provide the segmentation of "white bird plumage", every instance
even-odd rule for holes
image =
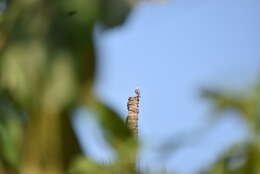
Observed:
[[[139,88],[136,88],[135,90],[135,94],[136,93],[138,97],[141,97],[141,92]]]

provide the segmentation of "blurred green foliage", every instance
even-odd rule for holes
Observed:
[[[95,77],[97,58],[95,43],[93,37],[94,28],[97,23],[101,24],[104,30],[119,26],[125,22],[133,4],[126,0],[58,0],[54,1],[48,0],[8,0],[8,7],[0,16],[0,174],[80,174],[95,173],[132,174],[139,173],[136,167],[138,144],[136,138],[131,135],[124,122],[115,112],[96,97],[92,90]],[[249,92],[233,94],[215,90],[207,90],[202,93],[214,102],[218,112],[229,109],[235,109],[243,115],[250,128],[252,137],[247,143],[236,145],[225,153],[215,164],[204,173],[209,174],[259,174],[260,150],[259,136],[260,122],[260,87],[258,86]],[[107,141],[117,151],[117,159],[114,163],[102,164],[96,163],[84,155],[71,124],[73,117],[73,111],[80,107],[85,107],[95,112],[96,118],[102,126],[104,135]],[[168,144],[162,149],[168,153],[182,144],[176,141],[172,144]]]
[[[222,156],[205,174],[260,174],[260,168],[259,164],[260,160],[260,141],[259,137],[260,125],[260,85],[256,85],[256,87],[251,88],[246,91],[228,92],[217,90],[204,90],[204,96],[211,99],[215,104],[217,112],[221,112],[227,110],[236,110],[243,117],[247,124],[249,128],[250,134],[250,138],[244,143],[240,144],[236,144],[229,150],[222,155]]]
[[[135,173],[137,142],[117,113],[96,98],[92,90],[95,79],[96,65],[97,60],[95,44],[93,38],[94,27],[97,23],[101,24],[104,30],[118,26],[124,23],[133,5],[125,0],[58,0],[54,1],[32,0],[9,0],[7,9],[1,14],[0,21],[0,147],[0,173],[7,174],[28,174],[99,173]],[[73,111],[79,107],[85,107],[95,110],[107,140],[118,151],[117,161],[110,165],[98,165],[84,156],[71,124]]]

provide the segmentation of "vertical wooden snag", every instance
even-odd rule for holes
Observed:
[[[129,96],[127,105],[128,113],[127,120],[126,120],[128,128],[130,129],[134,136],[137,136],[138,134],[138,121],[139,105],[139,100],[141,96],[140,95],[140,89],[138,88],[135,89],[136,96],[130,97]]]

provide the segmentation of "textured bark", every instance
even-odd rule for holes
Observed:
[[[135,94],[136,92],[137,96],[129,97],[127,106],[128,110],[127,123],[128,128],[130,129],[133,134],[133,135],[137,136],[138,134],[138,122],[139,106],[140,95],[140,91],[139,89],[135,89]]]

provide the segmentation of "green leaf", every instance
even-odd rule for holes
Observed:
[[[126,20],[132,8],[133,3],[132,5],[130,2],[130,0],[101,0],[100,19],[101,23],[107,28],[110,28],[118,26],[124,23]]]

